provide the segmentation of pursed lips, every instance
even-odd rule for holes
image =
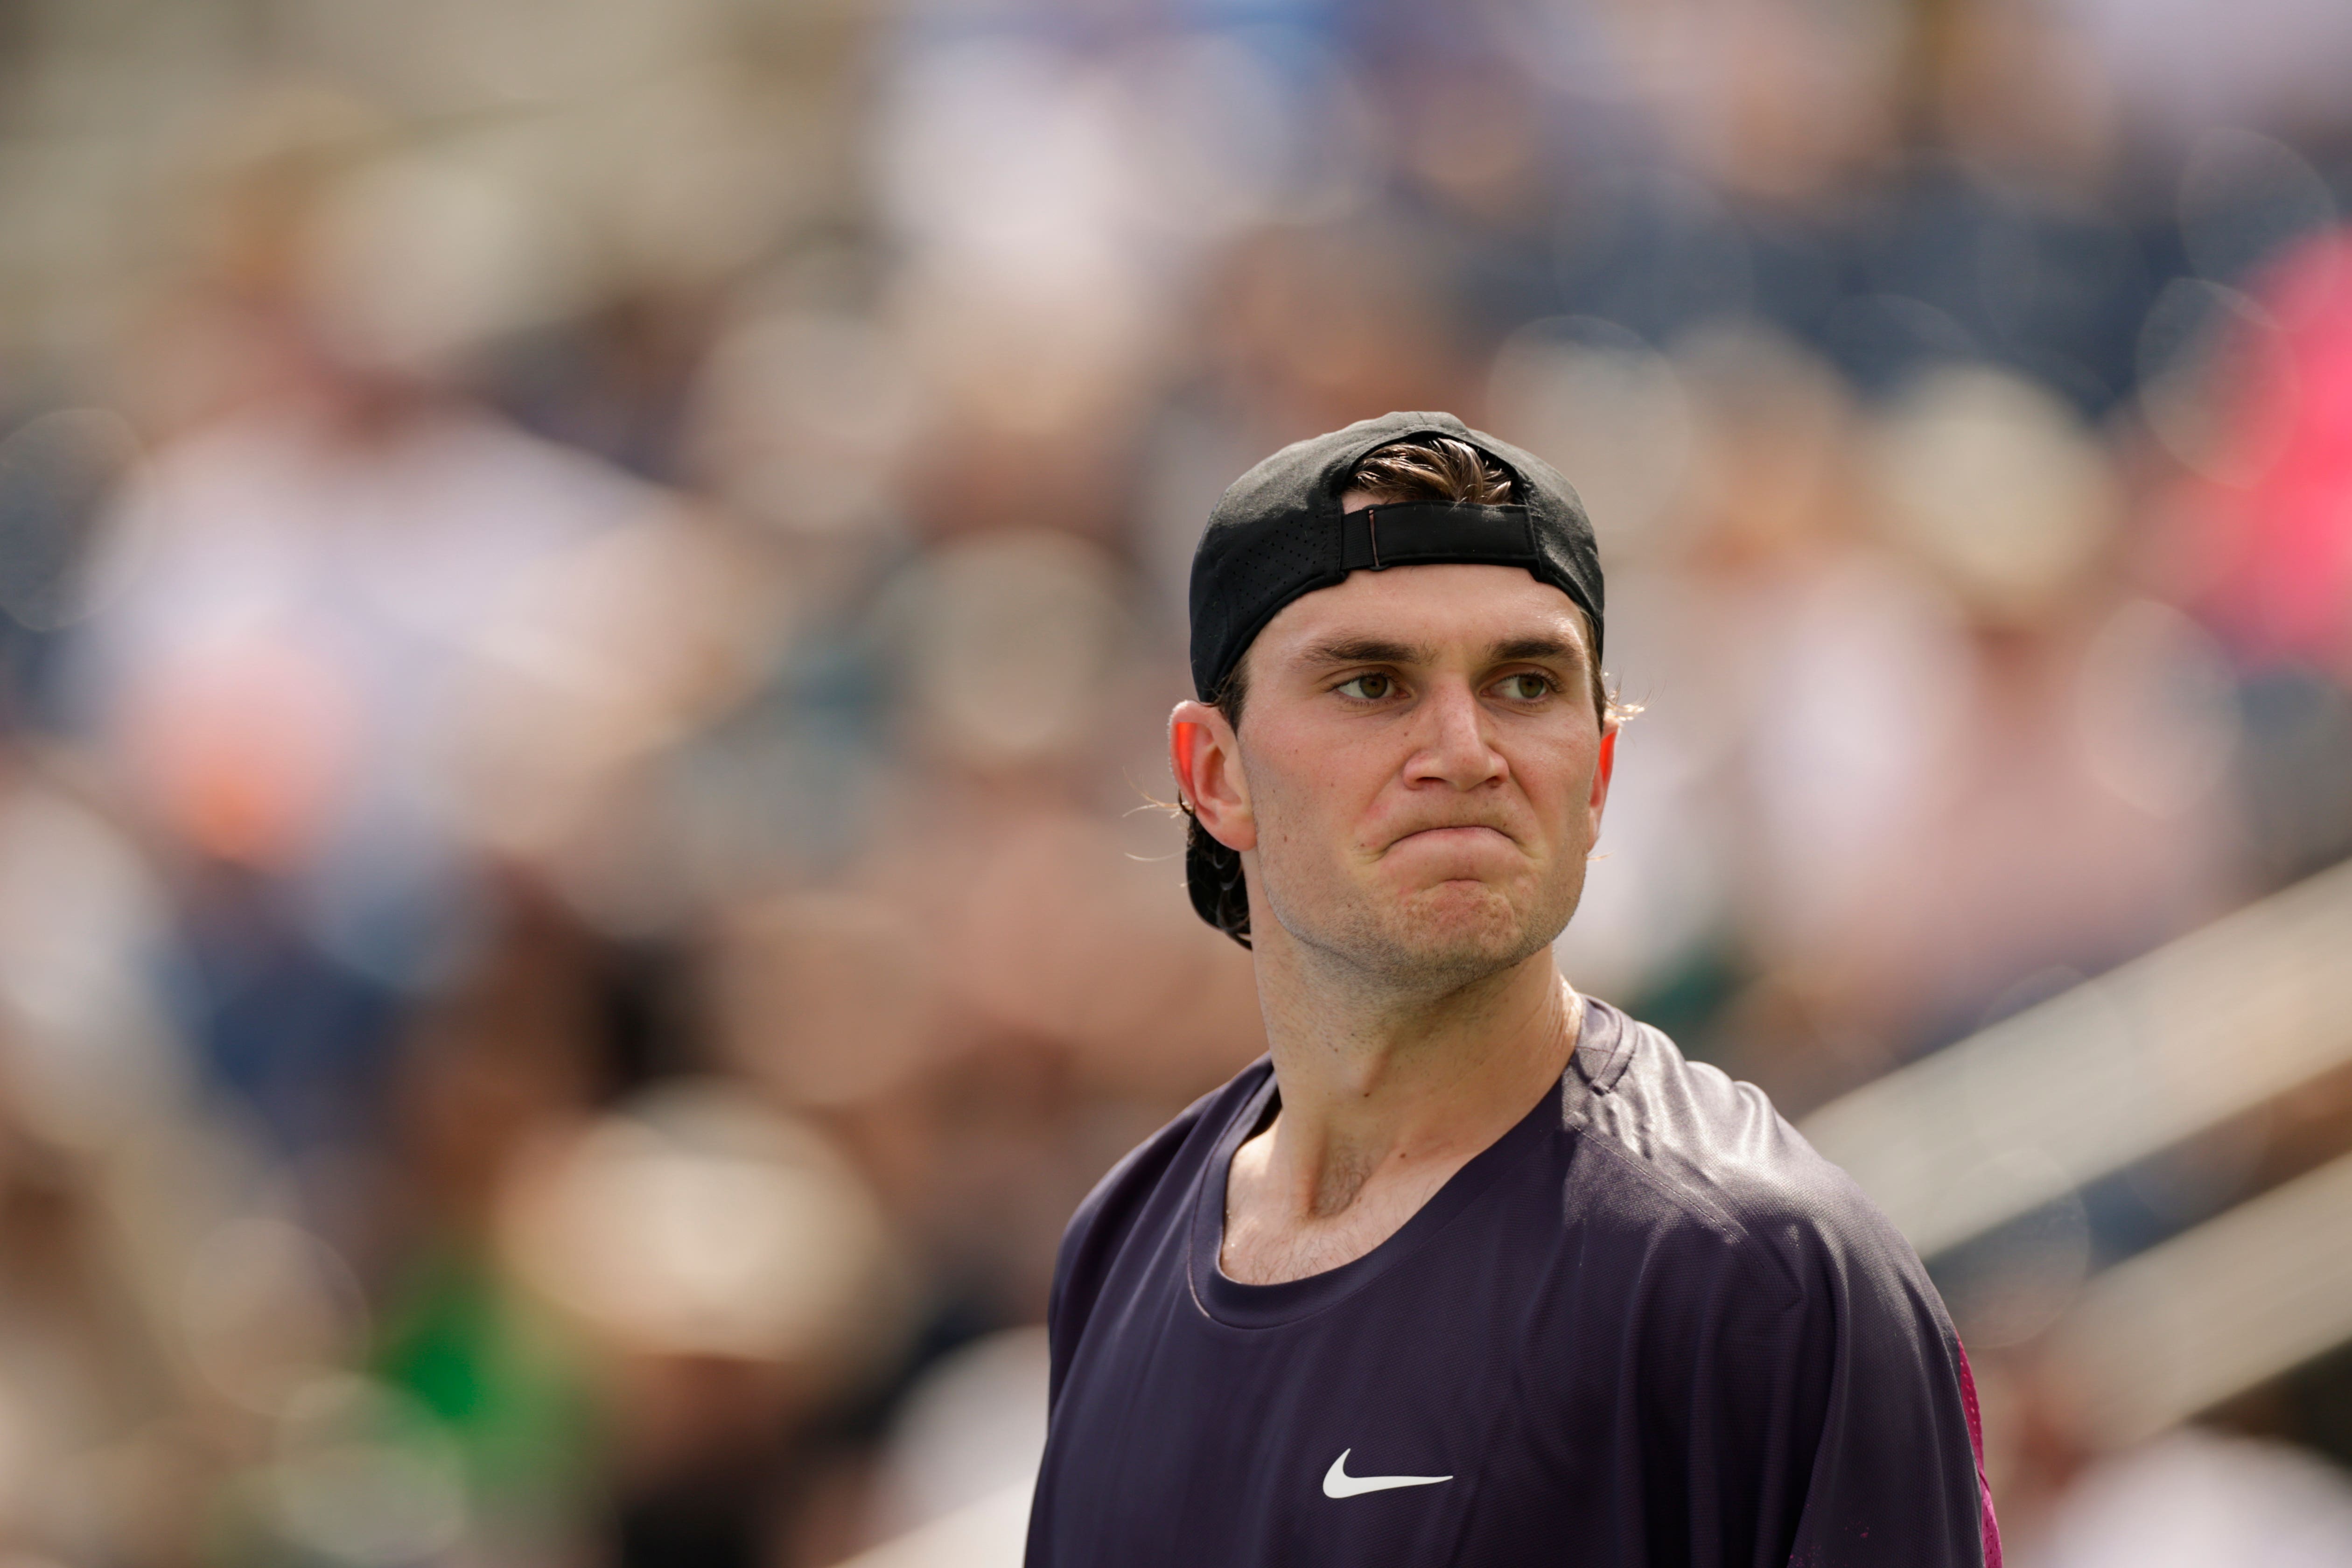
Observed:
[[[1516,847],[1517,842],[1515,835],[1496,825],[1482,823],[1433,824],[1400,835],[1391,840],[1388,847],[1392,849],[1401,845],[1418,840],[1425,843],[1472,842],[1492,836]]]

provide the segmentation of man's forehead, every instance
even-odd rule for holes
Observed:
[[[1257,647],[1283,658],[1310,657],[1337,641],[1372,639],[1434,653],[1446,649],[1489,653],[1498,648],[1549,639],[1568,642],[1578,653],[1589,652],[1583,613],[1569,595],[1514,566],[1446,563],[1355,572],[1339,584],[1303,595],[1278,612],[1256,638]]]

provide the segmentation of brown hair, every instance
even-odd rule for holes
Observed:
[[[1433,501],[1491,506],[1509,503],[1517,494],[1516,479],[1502,465],[1466,442],[1450,436],[1429,436],[1381,447],[1360,460],[1344,489],[1366,493],[1375,504]],[[1251,946],[1249,910],[1241,853],[1220,843],[1202,826],[1187,800],[1178,803],[1187,818],[1186,876],[1192,903],[1202,919],[1246,948]],[[1247,696],[1245,652],[1209,700],[1237,731]],[[1597,659],[1588,660],[1591,699],[1605,731],[1640,710],[1621,702],[1608,688]],[[1592,620],[1579,605],[1589,650],[1594,646]]]

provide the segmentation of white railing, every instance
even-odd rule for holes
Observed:
[[[1801,1130],[1884,1208],[1923,1256],[1933,1257],[2200,1131],[2242,1114],[2352,1059],[2352,862],[2345,863],[1845,1095],[1805,1119]]]

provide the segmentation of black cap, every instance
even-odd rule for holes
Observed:
[[[1258,464],[1228,488],[1213,510],[1194,554],[1190,586],[1191,665],[1197,695],[1210,700],[1258,633],[1283,607],[1304,594],[1341,583],[1351,570],[1444,563],[1516,564],[1564,592],[1591,616],[1598,660],[1603,616],[1602,578],[1591,528],[1579,498],[1559,472],[1529,452],[1468,427],[1451,414],[1400,411],[1286,447]],[[1418,502],[1376,506],[1342,515],[1341,496],[1359,463],[1376,449],[1399,442],[1440,436],[1461,439],[1502,465],[1517,480],[1517,503],[1502,506]]]

